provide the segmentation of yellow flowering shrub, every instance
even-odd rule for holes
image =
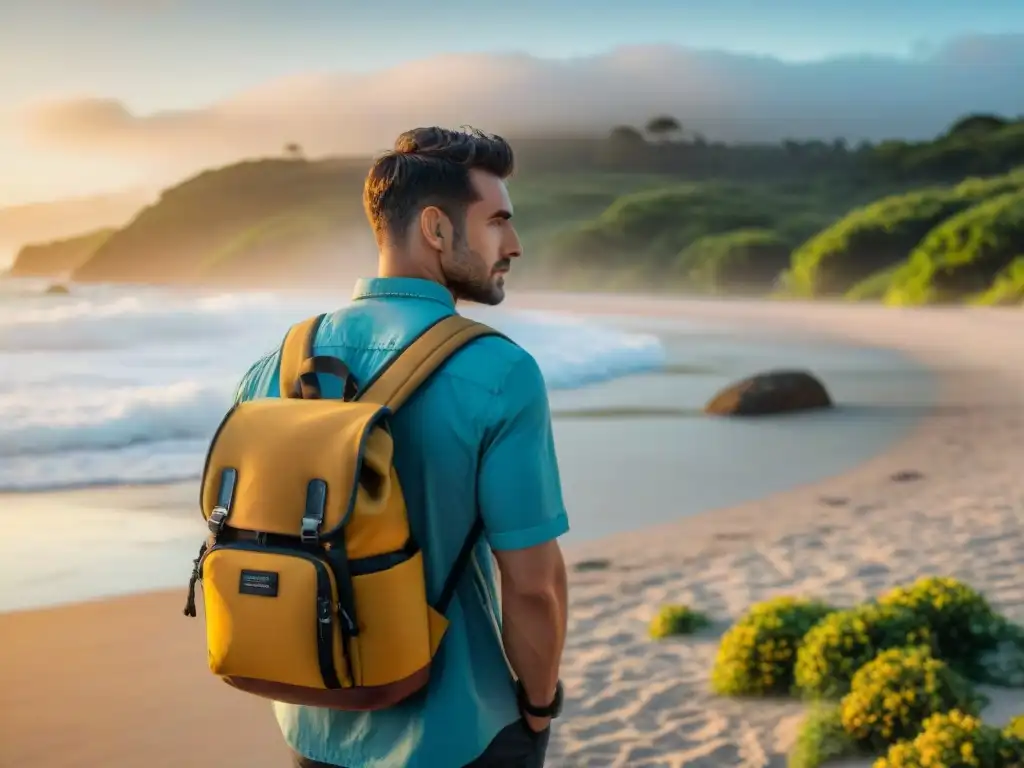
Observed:
[[[650,636],[655,639],[661,639],[669,636],[690,634],[709,625],[709,621],[706,616],[684,605],[665,605],[652,620],[649,627]]]
[[[790,693],[793,685],[793,670],[797,648],[806,632],[833,609],[817,600],[784,596],[754,605],[723,635],[712,672],[711,682],[714,692],[723,695],[761,695]]]
[[[882,651],[897,647],[931,644],[931,635],[926,622],[918,613],[899,607],[866,603],[848,610],[833,612],[808,631],[797,653],[795,668],[795,684],[804,695],[837,699],[849,691],[851,680],[858,669]]]
[[[1012,718],[1004,728],[1004,732],[1007,736],[1011,736],[1024,739],[1024,714],[1020,714]]]
[[[919,732],[923,720],[936,712],[943,712],[956,708],[967,714],[976,715],[982,702],[969,683],[941,660],[934,658],[927,647],[910,647],[885,650],[857,671],[853,677],[850,692],[840,701],[840,714],[844,729],[857,742],[874,751],[881,750],[902,739],[912,738]]]
[[[1024,741],[983,723],[975,716],[958,709],[953,709],[948,712],[933,714],[924,720],[920,733],[911,741],[902,741],[890,747],[886,755],[875,761],[872,768],[1018,768],[1024,764]]]
[[[971,587],[951,577],[930,576],[921,578],[911,584],[897,587],[882,595],[878,602],[883,605],[904,607],[920,615],[931,629],[937,656],[964,673],[974,674],[981,654],[997,644],[1005,626],[1005,620],[991,608],[985,598]]]

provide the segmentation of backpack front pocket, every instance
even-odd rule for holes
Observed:
[[[202,581],[206,619],[209,668],[217,675],[234,678],[254,678],[280,684],[318,689],[335,689],[351,685],[337,611],[338,591],[332,571],[320,558],[301,550],[238,542],[215,545],[205,555],[202,562]]]

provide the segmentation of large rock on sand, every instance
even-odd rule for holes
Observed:
[[[760,373],[737,382],[719,391],[704,407],[705,413],[715,415],[748,416],[768,415],[833,407],[833,403],[823,384],[809,372],[794,370],[779,370]]]

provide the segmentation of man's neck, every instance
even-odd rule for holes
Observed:
[[[440,285],[451,292],[446,283],[441,276],[433,273],[429,270],[423,268],[413,260],[385,252],[380,252],[378,263],[378,277],[384,278],[395,277],[413,278],[431,281]],[[453,301],[457,301],[457,297],[453,294]]]

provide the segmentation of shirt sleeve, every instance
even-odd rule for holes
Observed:
[[[241,378],[235,390],[234,405],[266,395],[266,391],[277,391],[276,361],[275,357],[276,353],[272,351],[254,363]],[[275,375],[268,377],[268,372]]]
[[[253,382],[254,375],[259,367],[259,361],[249,368],[239,381],[234,394],[234,402],[236,405],[252,398]]]
[[[484,442],[478,478],[478,498],[486,536],[495,551],[528,548],[556,538],[569,530],[568,517],[564,505],[553,436],[547,392],[542,373],[532,356],[525,355],[509,372],[496,402],[498,414],[492,421]]]

